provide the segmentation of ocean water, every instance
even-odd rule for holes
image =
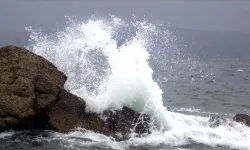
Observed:
[[[25,131],[21,132],[7,131],[0,134],[0,149],[55,149],[59,150],[78,149],[143,149],[204,150],[212,149],[217,150],[239,149],[246,150],[250,149],[250,128],[240,123],[236,123],[232,119],[236,113],[250,113],[250,60],[232,59],[214,59],[210,60],[191,55],[177,45],[178,38],[169,30],[160,24],[148,22],[145,18],[135,18],[130,22],[114,16],[102,17],[94,15],[88,18],[83,19],[67,17],[68,22],[65,28],[55,29],[53,33],[48,34],[28,26],[27,30],[31,33],[30,44],[26,47],[33,52],[46,58],[57,66],[62,71],[69,77],[64,87],[73,93],[85,99],[87,104],[87,111],[100,113],[107,108],[120,109],[124,106],[128,106],[136,111],[148,114],[152,120],[151,134],[138,137],[131,133],[129,140],[116,142],[113,138],[87,130],[81,129],[65,134],[48,131]]]

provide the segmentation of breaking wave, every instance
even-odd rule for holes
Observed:
[[[177,49],[175,45],[175,37],[169,31],[158,24],[150,23],[143,19],[139,19],[136,17],[131,21],[126,21],[114,16],[103,18],[95,16],[85,19],[80,19],[67,17],[68,23],[64,29],[59,29],[49,33],[29,27],[27,30],[31,32],[29,49],[35,53],[44,57],[53,63],[68,76],[65,88],[87,101],[87,110],[99,113],[107,109],[120,109],[124,106],[128,106],[138,112],[142,112],[151,116],[152,121],[157,126],[150,135],[143,137],[132,137],[127,141],[117,144],[118,148],[125,148],[129,145],[158,145],[163,144],[171,146],[177,146],[195,143],[199,143],[211,146],[218,146],[242,149],[249,149],[250,145],[250,129],[243,125],[227,119],[218,126],[211,125],[210,118],[182,114],[170,111],[163,105],[162,94],[163,92],[157,82],[165,79],[158,80],[153,78],[153,68],[157,65],[164,68],[162,61],[172,63],[185,63],[185,61],[177,58],[185,55],[182,51]],[[195,66],[190,65],[182,70],[191,69]],[[80,136],[83,133],[75,131],[75,134]],[[174,70],[163,70],[167,73]]]

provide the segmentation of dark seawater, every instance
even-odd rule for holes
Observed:
[[[250,90],[250,60],[228,59],[207,60],[199,61],[199,66],[196,71],[191,74],[184,74],[177,77],[176,79],[169,81],[163,86],[164,92],[165,105],[171,106],[175,110],[185,113],[187,112],[195,114],[208,116],[209,115],[232,116],[238,113],[250,113],[250,96],[249,98]],[[208,70],[205,74],[200,72],[200,70]],[[206,73],[210,75],[206,76]]]
[[[237,113],[250,113],[250,60],[229,60],[207,60],[199,61],[199,68],[196,68],[196,73],[195,71],[185,73],[170,79],[160,86],[165,90],[163,95],[164,99],[164,105],[168,106],[169,110],[189,115],[202,116],[219,116],[227,118],[227,117],[232,118]],[[97,149],[131,149],[148,150],[152,149],[159,150],[165,149],[174,150],[211,150],[209,149],[218,150],[225,150],[229,149],[228,147],[214,146],[198,143],[194,141],[185,145],[175,146],[171,146],[162,144],[154,145],[144,145],[128,144],[130,141],[116,142],[107,137],[89,132],[81,135],[80,133],[64,134],[56,133],[49,131],[30,131],[16,132],[11,131],[0,134],[0,150],[11,150],[20,149],[24,150],[28,149],[33,150],[41,150],[48,149],[59,150],[88,149],[92,150]],[[204,73],[201,73],[200,69],[208,71],[205,72],[211,75],[204,77]],[[121,148],[120,145],[126,145]]]

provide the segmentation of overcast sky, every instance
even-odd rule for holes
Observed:
[[[133,13],[137,16],[145,16],[148,20],[159,21],[165,24],[170,24],[179,27],[189,29],[199,29],[221,31],[237,31],[250,33],[250,1],[244,0],[220,0],[199,0],[201,1],[195,0],[193,1],[187,0],[122,0],[49,0],[0,0],[0,32],[5,31],[24,31],[25,26],[41,27],[45,29],[54,29],[58,23],[63,23],[65,20],[64,16],[70,16],[85,17],[89,16],[93,13],[98,12],[105,15],[110,14],[118,16],[125,19],[131,19]]]

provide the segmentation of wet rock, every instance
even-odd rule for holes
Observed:
[[[244,125],[250,126],[250,116],[245,114],[236,114],[234,118],[233,118],[236,122],[240,122],[246,124]]]
[[[0,125],[1,129],[0,127],[0,132],[3,131],[4,131],[4,129],[9,127],[10,126],[14,126],[18,124],[18,120],[16,118],[12,117],[8,117],[10,116],[4,118],[0,118]]]
[[[76,128],[80,127],[89,130],[107,135],[109,135],[109,132],[106,124],[105,121],[100,118],[100,115],[93,113],[89,113],[85,112],[85,108],[86,106],[85,101],[74,95],[66,91],[63,91],[60,97],[60,100],[55,106],[48,114],[50,122],[51,127],[55,130],[59,132],[68,132],[73,130]]]
[[[34,54],[23,48],[14,46],[8,46],[0,48],[0,117],[1,121],[0,126],[0,130],[4,130],[21,124],[25,124],[26,120],[29,120],[42,110],[46,109],[50,109],[52,103],[55,103],[60,92],[63,88],[65,82],[67,78],[62,72],[58,71],[56,67],[51,63],[45,59],[39,56]]]
[[[86,105],[85,101],[74,95],[66,91],[63,91],[58,102],[52,110],[48,114],[50,122],[49,123],[51,127],[55,130],[59,132],[69,132],[77,128],[82,128],[107,135],[117,137],[116,134],[120,133],[122,136],[122,138],[127,137],[129,133],[134,132],[140,135],[144,133],[149,133],[149,117],[145,115],[136,112],[129,108],[125,107],[121,110],[117,111],[114,111],[113,116],[117,124],[114,124],[114,130],[110,130],[110,125],[108,121],[109,115],[109,110],[106,111],[102,114],[98,114],[91,112],[85,112]]]
[[[218,116],[212,116],[209,120],[209,126],[215,128],[213,127],[217,127],[225,123],[226,122],[226,118],[225,118]]]
[[[131,109],[127,107],[123,107],[123,109],[122,110],[114,111],[113,117],[115,118],[115,123],[116,121],[115,127],[115,131],[116,133],[120,133],[123,135],[121,136],[127,137],[129,133],[134,132],[134,133],[138,133],[140,135],[144,133],[150,133],[150,129],[149,122],[150,124],[150,119],[147,115],[138,113]],[[104,114],[104,115],[107,119],[105,120],[108,120],[109,116],[109,111],[105,111]]]
[[[57,95],[51,94],[37,94],[36,102],[34,106],[35,110],[44,111],[44,112],[50,108],[52,108],[52,107],[55,103],[57,99]]]

